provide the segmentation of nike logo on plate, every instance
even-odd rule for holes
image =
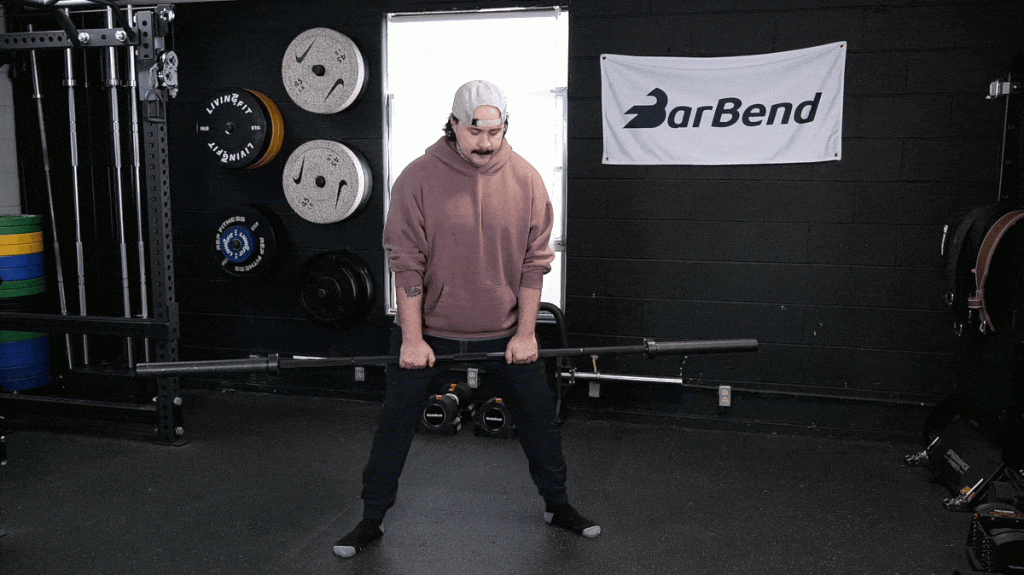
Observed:
[[[324,101],[326,101],[331,95],[335,89],[339,86],[344,86],[344,80],[340,77],[331,88],[328,92],[326,96],[324,97]]]
[[[347,185],[347,181],[343,180],[341,180],[338,187],[338,194],[336,200],[336,208],[340,200],[342,193],[343,187]]]
[[[306,57],[314,44],[315,44],[316,40],[314,40],[301,55],[295,55],[295,59],[297,63],[301,63]]]

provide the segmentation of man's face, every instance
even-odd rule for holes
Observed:
[[[468,157],[476,166],[483,166],[490,162],[493,157],[493,153],[499,150],[502,144],[505,127],[502,125],[482,127],[473,126],[457,120],[452,117],[452,123],[457,141],[464,155]],[[495,106],[480,106],[475,113],[475,117],[480,121],[500,120],[500,111]]]

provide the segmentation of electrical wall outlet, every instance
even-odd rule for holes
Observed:
[[[592,398],[600,398],[600,382],[589,382],[588,396]]]
[[[718,403],[719,407],[730,407],[732,398],[731,390],[731,386],[723,385],[719,386],[718,399]]]
[[[477,389],[479,385],[479,368],[467,368],[467,385],[472,389]]]
[[[361,366],[354,367],[354,381],[360,382],[365,381],[365,367]]]

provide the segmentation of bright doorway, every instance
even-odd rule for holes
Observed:
[[[385,146],[385,216],[390,200],[391,186],[402,170],[442,134],[442,128],[450,112],[454,93],[465,82],[476,79],[490,80],[502,88],[508,100],[509,129],[508,142],[544,176],[555,214],[551,243],[556,255],[551,272],[545,276],[542,300],[564,308],[564,250],[566,143],[566,91],[568,72],[568,13],[560,8],[405,14],[388,14],[384,36]],[[388,310],[395,312],[394,283],[388,274]]]

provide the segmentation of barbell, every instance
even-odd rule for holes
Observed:
[[[399,356],[316,357],[284,358],[275,353],[270,355],[235,359],[138,363],[135,369],[136,375],[144,377],[177,377],[253,373],[266,373],[277,374],[282,371],[294,369],[324,369],[359,366],[382,366],[399,363]],[[720,340],[690,340],[659,342],[647,339],[641,344],[617,346],[539,349],[539,358],[560,357],[582,357],[619,354],[642,354],[648,358],[660,355],[747,352],[756,351],[758,347],[757,339],[724,339]],[[435,356],[437,362],[475,362],[505,358],[505,351],[497,352],[472,352]]]

